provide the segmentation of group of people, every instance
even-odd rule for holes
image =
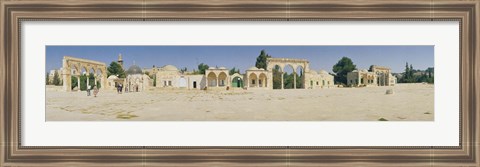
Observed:
[[[96,97],[99,91],[99,90],[95,84],[93,87],[93,91],[94,97]],[[88,85],[87,88],[87,96],[90,96],[91,94],[91,89],[92,91],[91,85]]]
[[[138,88],[139,89],[137,85],[134,85],[132,89],[134,90],[129,90],[127,85],[124,90],[126,94],[127,93],[130,91],[131,92],[138,92]],[[119,84],[115,87],[117,88],[117,92],[118,94],[122,94],[123,88],[124,87],[123,84]]]
[[[95,84],[93,87],[93,93],[94,97],[96,97],[99,91],[99,90]],[[117,87],[117,93],[120,94],[121,94],[123,89],[123,85],[122,84],[118,84]],[[91,96],[91,94],[92,86],[88,85],[87,88],[87,96]],[[125,87],[125,92],[128,92],[128,87]],[[137,92],[138,92],[138,86],[135,87]]]

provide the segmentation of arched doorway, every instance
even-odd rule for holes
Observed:
[[[304,72],[304,68],[302,66],[298,66],[294,74],[296,75],[295,78],[296,85],[295,83],[296,89],[304,89],[305,81]]]
[[[95,74],[95,70],[92,68],[90,68],[87,76],[87,82],[88,84],[86,85],[90,87],[90,89],[94,89],[93,88],[96,84]]]
[[[96,72],[95,81],[96,79],[96,85],[99,90],[103,85],[102,84],[104,80],[103,81],[103,77],[102,75],[103,71],[101,69],[97,69]]]
[[[259,84],[258,82],[259,87],[267,87],[267,75],[266,77],[265,73],[261,73],[259,76]]]
[[[232,83],[231,86],[234,87],[240,88],[243,87],[243,79],[241,77],[237,76],[232,79]]]
[[[225,72],[221,72],[218,76],[218,84],[221,88],[222,87],[227,85],[227,76]]]
[[[286,65],[284,68],[283,79],[283,83],[284,89],[294,89],[295,84],[294,77],[294,70],[293,66],[289,65]]]
[[[217,78],[215,73],[214,72],[210,72],[207,76],[207,80],[209,88],[210,87],[216,87],[217,85]]]
[[[71,82],[70,86],[70,90],[72,90],[76,88],[78,90],[80,90],[78,86],[80,82],[80,75],[79,68],[77,66],[73,65],[71,65],[70,68],[71,75],[70,84]],[[65,80],[64,82],[66,82]]]
[[[249,82],[249,87],[258,87],[258,83],[257,82],[258,79],[256,74],[255,73],[251,73],[248,78]]]
[[[273,86],[272,84],[273,89],[283,89],[283,79],[282,75],[283,71],[281,67],[279,65],[275,65],[272,69],[272,74]]]
[[[79,90],[83,91],[87,89],[87,71],[86,67],[81,67],[80,74]]]

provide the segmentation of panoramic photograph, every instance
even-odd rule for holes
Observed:
[[[391,46],[377,45],[355,46],[170,46],[54,46],[46,46],[46,67],[45,72],[46,92],[46,121],[434,121],[434,45]]]

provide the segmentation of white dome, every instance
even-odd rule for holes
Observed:
[[[361,72],[368,72],[368,70],[364,69],[362,69]]]
[[[164,70],[169,71],[178,71],[178,67],[177,69],[175,66],[171,65],[167,65],[161,68]]]
[[[328,74],[328,72],[324,70],[320,70],[319,73],[322,74]]]
[[[220,67],[217,69],[222,69],[223,70],[228,68],[225,67]]]
[[[255,67],[251,67],[247,70],[257,70],[259,69]]]
[[[110,80],[114,79],[118,79],[118,77],[114,75],[110,75],[107,79],[111,79]]]
[[[210,70],[215,69],[217,68],[213,67],[209,67],[208,69]]]

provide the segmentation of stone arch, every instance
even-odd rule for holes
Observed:
[[[80,76],[81,74],[79,66],[74,63],[69,63],[66,69],[64,69],[64,74],[61,75],[67,76],[69,77],[64,77],[64,81],[63,79],[64,85],[64,89],[66,91],[70,91],[76,88],[79,90]],[[65,86],[65,85],[69,85],[67,86]]]
[[[272,86],[272,89],[283,89],[283,68],[279,65],[275,64],[272,69],[271,71],[272,75],[270,84],[272,84],[269,86]]]
[[[308,74],[309,70],[309,62],[305,59],[300,59],[280,58],[267,58],[267,71],[268,69],[270,75],[272,76],[269,82],[271,86],[273,89],[278,88],[278,85],[280,85],[283,90],[286,84],[285,82],[285,78],[279,80],[283,83],[279,84],[278,82],[278,72],[275,72],[274,67],[277,66],[281,67],[282,71],[281,72],[283,75],[286,71],[284,70],[287,68],[291,68],[293,72],[297,72],[297,68],[300,67],[303,69],[303,74]],[[304,84],[300,85],[303,89],[305,86],[305,81],[303,78],[303,83]],[[290,86],[294,88],[295,88],[299,87],[297,86],[296,85],[296,81],[291,83],[295,83],[295,85]],[[285,76],[281,75],[279,76],[283,77]],[[297,79],[294,76],[295,80]]]
[[[298,89],[304,89],[305,87],[305,72],[303,66],[299,65],[298,65],[295,70],[295,74],[294,72],[295,78],[294,77],[295,82],[294,82],[295,84],[295,88]]]
[[[267,84],[267,75],[264,73],[260,73],[258,77],[259,83],[258,82],[259,87],[265,87],[269,86]]]
[[[228,85],[227,74],[224,72],[220,72],[218,75],[218,86],[223,87],[223,86],[227,86]]]
[[[209,72],[207,76],[207,82],[209,87],[216,87],[217,85],[217,77],[215,73],[213,72]]]
[[[103,74],[99,77],[103,83],[106,82],[106,67],[105,63],[103,63],[96,61],[86,59],[82,59],[69,56],[64,56],[62,61],[63,63],[62,67],[63,71],[62,73],[63,81],[63,87],[64,91],[71,91],[73,86],[73,82],[78,83],[77,87],[79,88],[84,87],[80,81],[80,77],[84,74],[88,74],[91,72],[95,74],[97,73],[98,69],[102,69],[101,73]],[[89,82],[85,82],[85,84],[87,83]]]
[[[69,64],[67,67],[67,70],[70,70],[70,74],[73,75],[80,75],[80,69],[77,65],[73,64]]]
[[[295,70],[294,66],[290,64],[286,64],[286,65],[283,70],[284,70],[283,75],[283,85],[284,89],[294,89],[295,87]]]
[[[231,87],[235,87],[239,88],[244,87],[244,81],[243,76],[237,73],[236,73],[232,75],[231,75],[230,79],[231,77],[230,84],[231,82]]]
[[[236,76],[234,77],[233,78],[231,82],[232,83],[231,85],[232,87],[236,87],[240,88],[243,87],[244,84],[243,77]]]
[[[268,72],[269,71],[273,71],[277,67],[279,68],[276,70],[280,70],[278,71],[283,72],[283,70],[285,66],[285,64],[277,63],[273,63],[275,64],[271,64],[271,67],[267,67]]]
[[[80,75],[83,75],[87,73],[87,71],[88,67],[84,66],[81,66],[80,69]]]
[[[96,72],[95,68],[90,66],[89,69],[89,73],[91,73],[95,74]]]
[[[295,72],[295,66],[291,64],[285,64],[282,71],[285,72],[286,72],[286,68],[287,69],[290,67],[292,70],[292,72]]]
[[[250,73],[248,77],[248,83],[249,87],[256,87],[258,83],[258,79],[257,74],[254,73]]]

